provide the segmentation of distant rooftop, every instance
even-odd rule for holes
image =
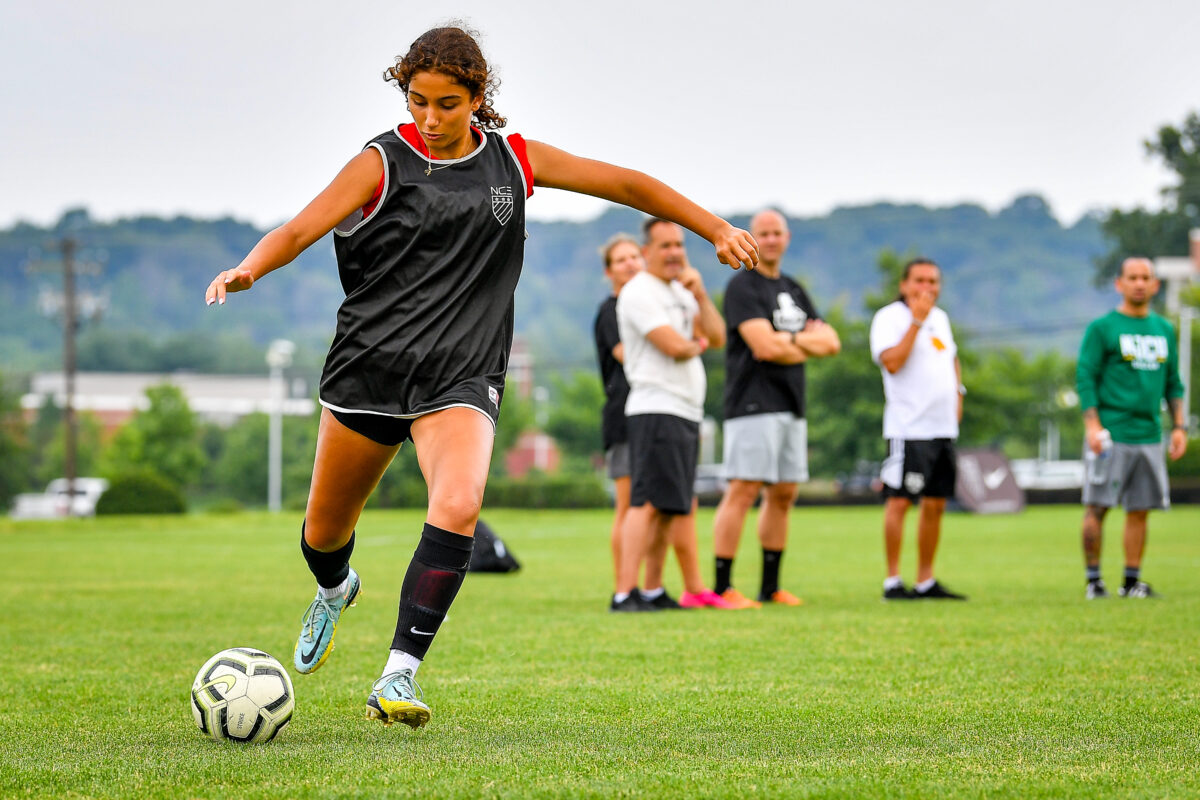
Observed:
[[[269,413],[272,408],[271,384],[267,377],[238,375],[204,374],[186,372],[155,373],[78,372],[76,376],[75,393],[75,408],[106,416],[128,414],[148,406],[145,389],[165,383],[180,387],[191,409],[203,418],[221,424],[230,424],[239,418],[255,412]],[[49,394],[59,406],[65,405],[65,378],[61,372],[34,374],[30,392],[22,397],[21,403],[24,409],[38,409]],[[285,383],[285,396],[282,407],[282,414],[300,416],[313,414],[317,404],[307,393],[306,382],[296,379]]]

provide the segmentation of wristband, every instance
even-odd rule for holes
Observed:
[[[794,330],[791,335],[791,342],[793,346],[799,346],[797,342],[797,336],[799,332]]]
[[[1186,433],[1188,430],[1188,425],[1174,425],[1171,430],[1181,430]]]
[[[958,394],[961,396],[966,396],[967,392],[966,386],[960,383],[958,387]]]

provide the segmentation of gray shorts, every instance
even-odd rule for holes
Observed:
[[[1083,504],[1109,508],[1120,504],[1128,511],[1169,509],[1170,503],[1164,444],[1131,444],[1114,442],[1110,450],[1098,457],[1085,444],[1084,451],[1085,473],[1082,496]]]
[[[807,421],[789,412],[775,412],[727,419],[724,424],[724,476],[728,480],[760,481],[770,484],[803,482],[808,480],[807,446]]]
[[[629,442],[622,442],[613,445],[605,452],[605,461],[608,478],[614,480],[625,477],[629,477],[631,473]]]

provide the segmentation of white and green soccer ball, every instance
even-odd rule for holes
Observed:
[[[291,718],[294,708],[294,693],[291,681],[284,667],[268,653],[252,648],[239,647],[222,651],[211,657],[200,670],[192,686],[190,703],[195,721],[203,733],[218,741],[228,740],[246,743],[261,743],[271,741]]]

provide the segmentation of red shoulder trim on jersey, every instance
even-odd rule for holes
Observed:
[[[428,156],[429,152],[426,144],[419,132],[415,123],[401,124],[397,129],[398,135],[422,154]]]
[[[362,214],[364,218],[369,216],[375,208],[381,199],[386,178],[386,169],[381,174],[378,184],[373,194],[367,204],[362,207]]]
[[[524,174],[527,190],[527,198],[533,195],[534,187],[534,178],[532,168],[528,159],[526,142],[520,134],[514,133],[507,136],[507,141],[518,160],[521,168]]]

